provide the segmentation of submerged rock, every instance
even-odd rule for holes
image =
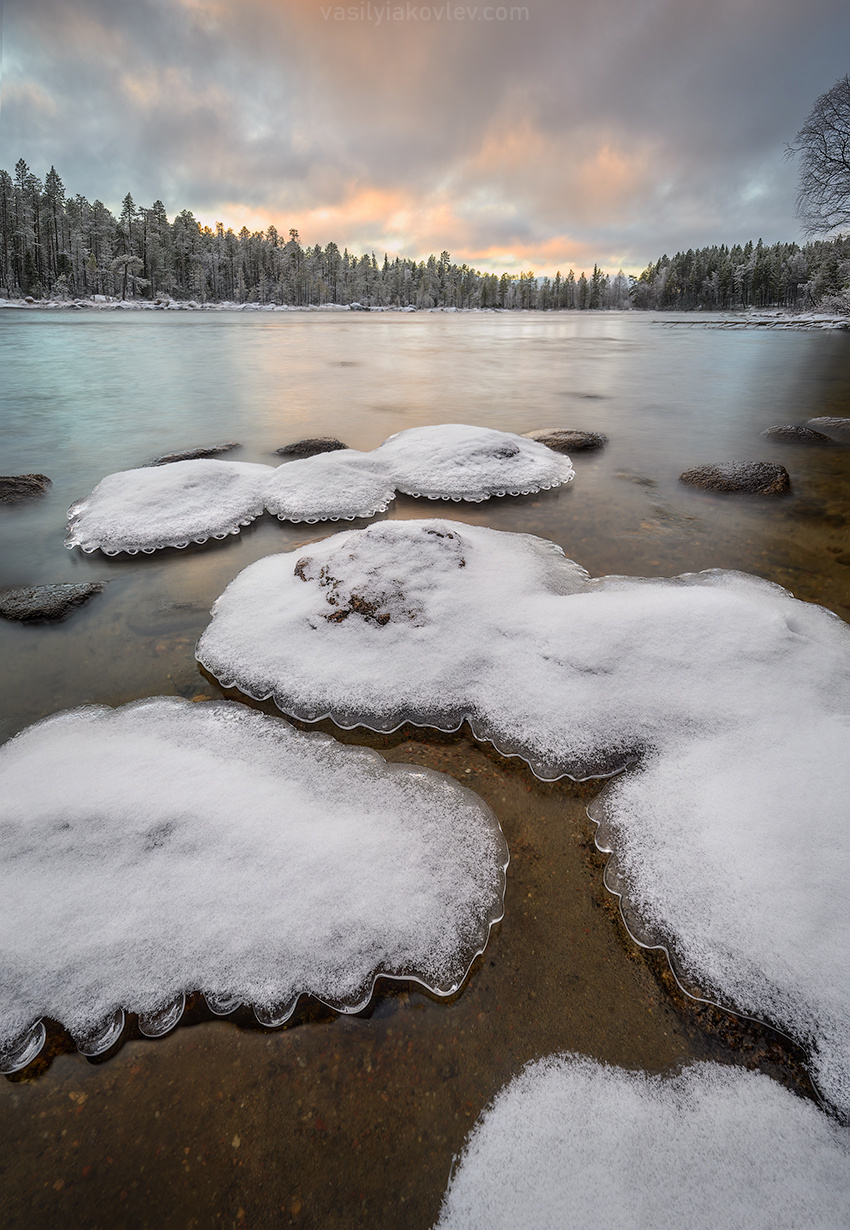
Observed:
[[[318,437],[302,439],[274,450],[275,455],[291,459],[301,459],[324,453],[349,448],[341,441],[332,437]]]
[[[822,432],[850,440],[850,417],[821,416],[808,420],[808,426]]]
[[[18,588],[0,593],[0,616],[10,620],[25,622],[44,622],[61,620],[105,587],[103,582],[84,582],[80,583],[64,583]]]
[[[829,437],[821,432],[802,425],[775,425],[766,429],[761,433],[763,437],[788,442],[810,444],[829,444],[834,443]]]
[[[36,496],[44,494],[53,481],[44,474],[32,473],[22,475],[0,476],[0,502],[12,503]]]
[[[602,433],[572,429],[561,429],[553,428],[536,430],[524,434],[526,438],[534,440],[557,452],[568,453],[593,450],[603,447],[608,441],[608,437]]]
[[[784,466],[767,462],[738,462],[706,465],[695,467],[680,474],[680,481],[703,489],[721,492],[741,492],[757,494],[780,494],[790,490],[790,478]]]
[[[240,446],[238,442],[225,442],[211,446],[174,452],[161,456],[148,464],[156,466],[187,460],[207,459],[229,451]]]

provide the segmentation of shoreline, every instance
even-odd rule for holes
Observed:
[[[414,306],[344,304],[334,303],[303,305],[240,303],[232,301],[201,302],[194,300],[176,300],[164,296],[154,300],[122,300],[113,296],[98,295],[90,298],[64,299],[0,298],[0,309],[48,311],[140,311],[306,313],[360,312],[406,314],[497,314],[602,315],[636,313],[654,316],[653,322],[665,326],[680,326],[716,329],[739,329],[743,328],[850,331],[850,317],[812,310],[796,311],[789,309],[749,309],[705,313],[705,319],[697,319],[703,314],[698,310],[681,312],[688,319],[675,319],[679,312],[673,308],[666,310],[674,319],[658,319],[666,312],[642,309],[560,309],[435,306],[418,308]]]

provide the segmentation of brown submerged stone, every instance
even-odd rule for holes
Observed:
[[[837,437],[850,440],[850,417],[822,416],[808,420],[808,426],[821,432],[830,434]]]
[[[805,426],[799,425],[775,425],[766,429],[761,433],[763,437],[791,443],[814,444],[825,444],[829,445],[834,443],[829,436]]]
[[[274,450],[275,455],[290,459],[301,459],[327,452],[347,449],[349,447],[338,439],[330,437],[315,437],[302,439]]]
[[[44,474],[32,473],[22,475],[0,476],[0,502],[13,503],[44,494],[53,481]]]
[[[680,474],[680,481],[703,489],[721,492],[739,492],[770,495],[783,493],[790,490],[790,477],[784,466],[767,462],[737,462],[712,464],[695,467]]]
[[[238,442],[225,442],[206,447],[202,447],[174,452],[163,455],[151,462],[150,466],[159,466],[185,460],[191,460],[211,458],[239,447]]]
[[[94,595],[104,588],[104,582],[85,582],[81,583],[62,583],[12,589],[0,593],[0,617],[21,622],[55,622],[63,619]]]
[[[602,433],[572,429],[541,429],[525,433],[525,437],[541,443],[556,452],[565,453],[594,450],[603,447],[608,441],[608,437]]]

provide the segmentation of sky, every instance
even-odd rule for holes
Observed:
[[[850,70],[850,4],[845,0],[531,0],[525,5],[372,2],[339,6],[316,0],[0,0],[3,19],[0,71],[0,166],[11,172],[20,157],[42,178],[54,164],[69,193],[100,199],[116,211],[128,191],[139,205],[162,200],[169,215],[189,208],[202,224],[299,231],[301,242],[419,258],[443,251],[482,270],[552,274],[559,269],[637,272],[663,254],[720,243],[801,239],[795,211],[796,166],[784,156],[816,98]]]

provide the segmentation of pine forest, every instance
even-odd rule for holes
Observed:
[[[850,236],[799,244],[795,243],[724,245],[663,256],[635,278],[620,271],[612,276],[595,265],[591,273],[538,277],[532,272],[494,274],[454,263],[447,251],[423,261],[401,258],[377,260],[374,253],[357,256],[331,242],[324,247],[302,245],[297,230],[234,231],[217,222],[214,229],[199,223],[190,210],[182,210],[170,220],[161,201],[139,207],[128,193],[117,217],[101,201],[69,196],[53,166],[42,182],[21,158],[12,173],[0,169],[0,297],[62,300],[103,295],[128,300],[137,299],[317,306],[328,304],[424,308],[717,310],[774,307],[850,311]]]

